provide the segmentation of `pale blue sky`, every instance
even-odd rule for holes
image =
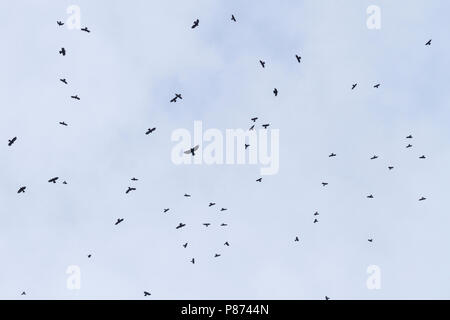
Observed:
[[[305,1],[28,1],[0,2],[0,32],[4,45],[0,51],[1,136],[0,231],[0,298],[18,298],[23,290],[33,299],[140,299],[144,290],[152,292],[151,299],[322,299],[326,295],[336,299],[450,298],[449,217],[448,190],[450,153],[448,138],[450,61],[448,1],[309,0]],[[204,128],[248,128],[253,115],[280,131],[280,172],[256,184],[260,166],[175,166],[171,161],[171,133],[178,128],[193,129],[194,120],[202,120]],[[73,3],[81,7],[81,24],[90,28],[89,34],[56,26],[56,20],[67,20],[66,8]],[[366,8],[373,3],[381,7],[381,30],[366,29]],[[66,269],[70,264],[81,267],[81,290],[66,289]],[[366,289],[367,268],[370,264],[381,267],[381,290]],[[134,194],[124,195],[132,176],[139,177]],[[68,185],[46,183],[54,175],[68,181]],[[209,201],[229,209],[225,214],[207,206]],[[168,103],[176,91],[183,94],[182,102]],[[28,186],[25,195],[15,193],[22,184]],[[149,126],[158,128],[151,136],[143,134]],[[7,139],[19,137],[13,147],[7,147]],[[174,230],[179,221],[188,224],[184,230]],[[320,211],[319,223],[313,224],[313,212]],[[201,25],[193,30],[189,27],[198,17]],[[61,46],[68,50],[64,58],[57,53]],[[79,94],[81,101],[70,100],[71,94]],[[58,81],[61,76],[68,79],[67,87]],[[271,92],[275,86],[280,91],[276,99]],[[266,60],[266,69],[260,68],[259,59]],[[301,64],[296,63],[295,54],[303,56]],[[58,126],[59,120],[69,123],[68,127]],[[114,227],[117,217],[126,221]],[[194,266],[188,262],[193,256],[198,261]],[[415,137],[409,142],[404,138],[411,133]],[[223,222],[230,224],[226,229],[217,226]],[[207,230],[202,222],[213,223]],[[331,151],[339,156],[329,160]],[[229,21],[233,13],[238,23]],[[380,159],[368,160],[375,153]],[[161,213],[168,206],[171,214]],[[432,46],[423,45],[432,38]],[[330,182],[324,189],[320,182]]]

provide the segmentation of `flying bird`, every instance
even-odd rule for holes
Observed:
[[[261,126],[265,129],[266,129],[271,125],[269,124],[264,124]]]
[[[301,56],[299,56],[296,54],[295,56],[299,64],[301,61]]]
[[[210,223],[203,223],[204,226],[207,227],[211,225]]]
[[[86,31],[84,32],[90,33],[90,30],[86,27],[82,28],[81,27],[81,31]]]
[[[325,296],[326,301],[327,300],[329,300],[331,299],[327,296]]]
[[[395,167],[392,166],[388,166],[388,169],[391,170]]]
[[[193,258],[189,261],[193,264],[195,264],[195,259]]]
[[[26,292],[24,291],[20,294],[22,295],[26,295]]]
[[[196,28],[199,24],[199,19],[196,19],[193,23],[194,24],[190,27],[193,29]]]
[[[216,259],[216,257],[220,257],[221,255],[216,253],[214,256]]]
[[[175,94],[175,97],[169,101],[172,102],[176,102],[178,98],[181,99],[182,99],[182,98],[181,94]]]
[[[380,84],[379,83],[375,85],[374,84],[374,88],[379,88]]]
[[[263,68],[265,68],[265,62],[261,60],[259,60],[260,63]]]
[[[188,243],[186,243],[182,245],[184,248],[187,248]]]
[[[427,199],[426,198],[422,196],[419,200],[419,201],[423,201]]]
[[[59,177],[55,177],[47,181],[50,183],[54,183],[55,185],[56,181],[60,178]]]
[[[118,218],[116,222],[115,221],[115,225],[117,225],[124,221],[124,219],[122,218]]]
[[[217,203],[214,203],[210,202],[209,205],[209,207],[213,206]]]
[[[370,158],[372,160],[373,160],[378,158],[379,157],[375,155]]]
[[[149,292],[145,291],[144,292],[144,296],[150,296],[151,294]]]
[[[412,146],[413,145],[409,144],[405,147],[407,148],[411,148]]]
[[[277,88],[274,88],[273,92],[276,97],[278,95],[278,91]]]
[[[316,211],[314,214],[314,216],[318,216],[320,214]]]
[[[233,21],[236,22],[236,20],[233,14],[231,17],[232,22]]]
[[[317,223],[320,222],[316,219],[314,219],[313,223]]]
[[[224,245],[226,246],[230,246],[228,242],[225,242]]]
[[[60,48],[62,49],[58,52],[64,56],[66,55],[66,51],[64,47],[62,48]]]
[[[165,208],[164,211],[164,213],[168,212],[170,209],[169,208]]]
[[[371,194],[367,196],[367,198],[372,199],[374,198],[372,194]]]
[[[299,238],[296,236],[294,241],[297,242],[299,241]]]
[[[128,187],[127,192],[126,190],[126,194],[127,194],[132,191],[135,191],[137,189],[133,187]]]
[[[246,149],[251,145],[248,144],[243,145],[245,146],[245,150]]]
[[[17,137],[13,137],[12,139],[8,140],[8,146],[12,146],[15,142],[17,139]]]
[[[74,99],[79,100],[81,99],[77,96],[79,95],[72,95],[71,98]]]
[[[332,153],[328,156],[331,157],[336,157],[336,154],[334,153]]]
[[[59,80],[65,84],[68,84],[66,79],[64,78],[60,79]]]
[[[184,197],[190,197],[192,196],[188,194],[184,194]]]
[[[424,45],[426,45],[430,46],[431,44],[432,39],[431,39]]]
[[[258,178],[260,179],[256,179],[256,182],[262,182],[262,178]]]
[[[195,156],[195,151],[197,151],[199,147],[199,145],[196,146],[191,148],[189,148],[191,149],[184,152],[186,154],[192,154],[192,156]]]
[[[91,258],[91,254],[87,254],[89,255],[86,257]]]
[[[322,182],[322,186],[327,186],[329,184],[326,182]]]
[[[130,179],[132,180],[130,181],[138,181],[138,179],[134,177]]]
[[[249,129],[249,131],[253,130],[255,126],[256,125],[252,125]]]
[[[425,159],[426,158],[425,155],[423,155],[418,158],[422,159]]]
[[[63,184],[67,185],[67,182],[65,181],[63,181]]]
[[[219,226],[229,226],[227,225],[229,224],[223,223]]]
[[[405,138],[410,139],[414,138],[413,137],[412,135],[409,135]]]
[[[373,242],[373,239],[368,239],[369,242]]]
[[[60,26],[64,25],[64,23],[60,21],[57,21],[58,26]]]
[[[255,121],[259,118],[257,117],[255,117],[250,119],[254,122],[257,122]]]
[[[221,208],[220,212],[221,211],[226,211],[228,209],[225,208]]]
[[[21,186],[23,187],[20,187],[17,193],[21,194],[19,193],[25,193],[26,186]]]
[[[68,126],[67,123],[66,124],[63,120],[62,122],[59,122],[59,124],[64,126]]]
[[[356,88],[357,84],[358,83],[356,83],[352,85],[352,90]]]
[[[147,135],[151,133],[156,130],[155,126],[154,128],[149,128],[146,132],[145,134]]]
[[[176,228],[177,229],[178,229],[182,228],[186,226],[186,224],[180,223],[179,224]]]

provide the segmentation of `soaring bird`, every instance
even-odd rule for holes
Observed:
[[[193,29],[196,28],[199,24],[199,19],[196,19],[193,23],[194,24],[190,27]]]
[[[245,146],[245,150],[246,149],[251,145],[248,144],[243,145]]]
[[[317,223],[320,222],[316,219],[314,219],[313,223]]]
[[[325,296],[326,301],[327,300],[329,300],[331,299],[327,296]]]
[[[68,126],[68,124],[63,121],[58,123],[63,126]]]
[[[25,193],[26,186],[21,186],[23,187],[20,187],[17,193],[21,194],[19,193]]]
[[[224,245],[226,246],[230,246],[228,242],[225,242]]]
[[[422,159],[425,159],[426,158],[425,155],[423,155],[418,158]]]
[[[65,24],[63,22],[59,21],[57,21],[58,26],[62,26]]]
[[[77,96],[79,95],[72,95],[71,98],[74,99],[79,100],[81,99]]]
[[[219,211],[223,212],[221,211],[226,211],[228,209],[226,208],[221,208],[222,209]]]
[[[331,157],[335,157],[337,155],[334,153],[332,153],[328,156]]]
[[[252,125],[249,129],[249,131],[253,130],[255,126],[256,125]]]
[[[314,214],[314,216],[318,216],[320,214],[316,211]]]
[[[124,219],[122,218],[118,218],[116,222],[115,221],[115,225],[117,225],[124,221]]]
[[[203,223],[204,226],[207,227],[211,225],[210,223]]]
[[[358,83],[356,83],[352,85],[352,90],[356,88],[357,84]]]
[[[165,208],[164,211],[164,213],[168,212],[170,209],[169,208]]]
[[[65,84],[68,84],[66,79],[64,78],[60,79],[59,80]]]
[[[424,45],[426,45],[430,46],[431,44],[432,39],[431,39]]]
[[[374,84],[374,88],[379,88],[380,84],[379,83],[375,85]]]
[[[137,189],[133,187],[128,187],[127,192],[126,190],[126,194],[127,194],[132,191],[135,191]]]
[[[412,135],[409,135],[405,138],[410,139],[414,138],[413,137]]]
[[[144,292],[144,296],[150,296],[151,294],[149,292],[145,291]]]
[[[188,194],[184,194],[184,197],[190,197],[192,196]]]
[[[277,88],[274,88],[273,92],[276,97],[278,95],[278,91]]]
[[[426,198],[422,196],[419,200],[419,201],[423,201],[427,199]]]
[[[216,257],[220,257],[221,255],[216,253],[214,256],[216,259]]]
[[[176,102],[178,98],[179,99],[183,99],[182,98],[181,94],[175,94],[175,97],[170,100],[170,102]]]
[[[375,155],[370,158],[372,160],[373,160],[378,158],[379,157]]]
[[[17,137],[13,137],[12,139],[8,140],[8,146],[12,146],[15,142],[17,139]]]
[[[60,178],[59,177],[55,177],[47,181],[50,183],[54,183],[55,185],[56,181]]]
[[[84,32],[90,33],[90,30],[86,27],[82,28],[81,27],[81,31],[86,31]]]
[[[368,239],[369,242],[373,242],[373,239]]]
[[[367,198],[372,199],[374,198],[372,194],[371,194],[367,196]]]
[[[138,179],[134,177],[130,179],[132,180],[130,181],[138,181]]]
[[[265,61],[259,60],[260,63],[263,68],[265,68]]]
[[[413,145],[409,144],[405,147],[407,148],[411,148],[412,146]]]
[[[64,47],[62,48],[60,48],[62,49],[58,52],[64,56],[66,55],[66,51]]]
[[[257,180],[256,178],[256,182],[262,182],[262,178],[258,178]]]
[[[186,224],[180,223],[179,224],[176,228],[177,229],[178,229],[182,228],[186,226]]]
[[[395,167],[392,166],[388,166],[388,169],[391,170]]]
[[[296,242],[300,241],[299,240],[298,236],[296,236],[294,241]]]
[[[155,126],[154,128],[150,128],[146,131],[146,135],[150,134],[151,133],[156,130]]]
[[[235,22],[236,22],[236,20],[233,14],[232,13],[231,20]]]
[[[189,261],[193,264],[195,264],[195,259],[193,258]]]
[[[329,184],[326,182],[322,182],[322,186],[327,186]]]
[[[227,225],[229,224],[223,223],[219,226],[229,226]]]
[[[184,152],[186,154],[192,154],[192,156],[195,156],[195,151],[197,151],[199,147],[199,145],[196,146],[191,148],[189,148],[191,149]]]
[[[216,205],[216,203],[214,203],[210,202],[209,205],[209,207]]]
[[[269,124],[264,124],[261,126],[265,129],[266,129],[271,125]]]
[[[181,246],[185,247],[183,248],[187,248],[188,243],[187,242]]]
[[[90,258],[91,258],[92,255],[90,254],[89,253],[87,257]]]
[[[254,117],[250,119],[254,122],[257,122],[255,121],[259,118],[258,117]]]
[[[20,294],[22,295],[26,295],[26,292],[24,291]]]
[[[299,56],[296,54],[295,56],[299,64],[301,61],[301,56]]]

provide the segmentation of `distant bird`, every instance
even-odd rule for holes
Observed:
[[[184,152],[186,154],[192,154],[192,156],[195,156],[195,151],[197,151],[199,147],[199,145],[196,146],[191,148],[189,148],[191,149]]]
[[[252,125],[249,129],[250,131],[254,129],[255,125]]]
[[[17,193],[21,194],[19,193],[25,193],[26,186],[21,186],[23,187],[20,187]]]
[[[62,26],[65,24],[63,22],[59,21],[57,21],[58,26]]]
[[[90,33],[90,30],[86,27],[82,28],[81,27],[81,31],[83,31],[89,33]]]
[[[374,84],[374,88],[379,88],[380,84],[379,83],[375,85]]]
[[[66,51],[64,47],[62,48],[60,48],[62,49],[58,52],[64,56],[66,55]]]
[[[276,97],[278,95],[278,91],[277,88],[274,88],[273,92]]]
[[[230,246],[228,242],[225,242],[224,245],[226,246]]]
[[[318,216],[320,214],[316,211],[314,214],[314,216]]]
[[[263,68],[265,68],[265,62],[261,60],[259,60],[260,63]]]
[[[17,139],[17,137],[13,137],[12,139],[8,140],[8,146],[12,146],[15,142]]]
[[[388,166],[388,169],[391,170],[395,167],[392,166]]]
[[[296,236],[294,241],[297,242],[299,241],[299,238]]]
[[[327,300],[329,300],[331,299],[327,296],[325,296],[326,301]]]
[[[128,187],[127,192],[126,190],[126,194],[127,194],[132,191],[135,191],[137,189],[133,187]]]
[[[216,259],[216,257],[220,257],[221,255],[216,253],[214,256]]]
[[[409,144],[405,147],[407,148],[411,148],[412,146],[413,145]]]
[[[419,201],[423,201],[427,199],[426,198],[422,196],[419,200]]]
[[[356,83],[352,85],[352,90],[356,88],[357,84],[358,83]]]
[[[370,158],[372,160],[373,160],[378,158],[379,157],[375,155]]]
[[[193,23],[194,24],[190,27],[193,29],[196,28],[199,24],[199,19],[196,19]]]
[[[209,205],[209,207],[216,205],[216,203],[214,203],[210,202]]]
[[[178,98],[181,99],[182,99],[182,98],[181,94],[175,94],[175,97],[169,101],[172,102],[176,102]]]
[[[265,129],[266,129],[271,125],[269,124],[264,124],[261,126]]]
[[[55,185],[56,181],[60,178],[59,177],[55,177],[47,181],[50,183],[54,183]]]
[[[67,182],[65,181],[63,181],[63,184],[67,185]]]
[[[322,186],[327,186],[329,184],[326,182],[322,182]]]
[[[189,261],[193,264],[195,264],[195,259],[193,258]]]
[[[64,126],[68,126],[68,124],[63,121],[61,122],[59,122],[59,124]]]
[[[331,157],[336,157],[336,154],[334,153],[332,153],[328,156]]]
[[[177,229],[178,229],[182,228],[186,226],[186,224],[180,223],[179,224],[176,228]]]
[[[257,117],[255,117],[250,119],[254,122],[257,122],[255,121],[259,118]]]
[[[412,135],[409,135],[405,138],[410,139],[414,138],[413,137]]]
[[[24,291],[20,294],[22,295],[26,295],[26,292]]]
[[[207,227],[211,225],[210,223],[203,223],[204,226]]]
[[[130,179],[132,180],[130,181],[138,181],[138,179],[134,177]]]
[[[184,194],[184,197],[190,197],[192,196],[188,194]]]
[[[369,242],[373,242],[373,239],[368,239]]]
[[[77,96],[79,95],[72,95],[71,98],[74,99],[79,100],[81,99]]]
[[[150,296],[151,294],[149,292],[145,291],[144,292],[144,296]]]
[[[249,144],[245,144],[245,149],[247,149],[250,145]]]
[[[188,243],[186,243],[182,245],[184,248],[187,248]]]
[[[227,225],[229,224],[223,223],[219,226],[229,226]]]
[[[221,208],[220,212],[221,211],[226,211],[228,209],[225,208]]]
[[[422,159],[425,159],[426,158],[425,155],[423,155],[418,158]]]
[[[296,54],[295,56],[299,64],[301,61],[301,56],[299,56]]]
[[[320,222],[316,219],[314,219],[313,223],[317,223]]]
[[[236,22],[236,20],[233,14],[231,17],[232,22],[233,21]]]
[[[262,178],[258,178],[257,180],[256,178],[256,182],[262,182]]]
[[[432,39],[431,39],[424,45],[426,45],[430,46],[431,44]]]
[[[146,132],[145,134],[147,135],[151,133],[156,130],[155,126],[154,128],[149,128]]]
[[[64,78],[60,79],[59,80],[65,84],[68,84],[66,79]]]
[[[372,199],[374,198],[372,194],[371,194],[367,196],[367,198]]]
[[[164,211],[164,213],[168,212],[170,209],[169,208],[165,208]]]
[[[124,219],[122,218],[118,218],[116,222],[115,221],[115,225],[117,225],[124,221]]]
[[[89,255],[86,257],[91,258],[91,254],[87,254]]]

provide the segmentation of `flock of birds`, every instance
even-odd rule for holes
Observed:
[[[183,153],[194,156],[200,145],[196,145]],[[175,92],[175,96],[170,101],[170,103],[175,103],[179,100],[183,99],[181,94]],[[11,147],[16,143],[18,138],[16,136],[8,140],[8,146]],[[252,123],[249,130],[254,130],[256,121],[258,120],[258,117],[254,117],[250,119]],[[186,223],[181,222],[174,228],[177,230],[187,227]],[[200,20],[196,18],[191,27],[193,29],[199,27]],[[47,181],[50,183],[56,184],[60,177],[52,177]],[[313,223],[315,224],[319,222],[318,218],[319,212],[317,211],[313,213],[314,218]],[[20,186],[17,192],[18,194],[25,193],[27,186]],[[156,130],[156,126],[152,128],[148,128],[145,134],[148,135],[152,133]],[[116,226],[124,222],[125,218],[118,218],[114,224]],[[128,194],[133,191],[136,191],[136,187],[128,187],[125,193]],[[63,46],[58,52],[63,56],[67,54],[66,50]],[[295,58],[298,63],[301,63],[302,57],[295,53]],[[69,96],[73,99],[80,101],[81,100],[79,96],[77,94]],[[266,68],[266,61],[258,60],[262,68]],[[63,84],[68,85],[68,82],[66,78],[61,78],[59,79]],[[84,27],[79,30],[88,33],[92,32],[86,27]],[[273,88],[273,93],[276,98],[279,92],[277,88]],[[337,157],[337,153],[331,152],[328,157],[331,158]],[[351,84],[351,90],[356,90],[358,83]],[[197,259],[193,256],[189,261],[190,263],[195,264]],[[267,123],[261,125],[264,129],[268,128],[271,124]],[[373,160],[378,159],[378,155],[373,155],[368,159]],[[58,123],[63,126],[69,126],[64,120]],[[377,90],[382,84],[378,83],[372,86]],[[217,203],[211,202],[207,205],[210,207],[216,206]],[[171,208],[164,208],[162,213],[168,213]],[[431,45],[432,40],[431,39],[425,43],[426,47]],[[373,193],[366,196],[369,200],[374,198]],[[298,235],[294,237],[294,242],[299,242],[300,240]],[[225,241],[223,246],[229,247],[231,242]],[[151,296],[150,292],[144,290],[144,296]],[[65,24],[61,21],[57,21],[57,26],[62,26]],[[229,210],[227,208],[221,207],[219,211],[222,212]],[[231,17],[231,21],[238,22],[233,14]],[[423,201],[427,199],[426,197],[422,196],[417,201]],[[328,182],[321,182],[322,186],[324,187],[328,186]],[[183,249],[188,247],[188,242],[182,244]],[[207,228],[212,224],[210,223],[202,223]],[[220,257],[221,253],[215,253],[214,258]],[[413,135],[407,135],[406,139],[413,139]],[[418,159],[426,159],[426,155],[421,155]],[[388,170],[393,170],[395,166],[387,166]],[[184,198],[190,198],[191,194],[184,194]],[[136,182],[140,179],[133,177],[131,181]],[[219,225],[224,228],[229,225],[225,223]],[[374,241],[373,237],[366,240],[371,243]],[[411,148],[412,144],[408,143],[405,148]],[[259,178],[255,181],[261,183],[263,178]],[[249,148],[250,144],[245,144],[245,149]],[[88,254],[87,257],[91,258],[93,254]],[[328,296],[325,296],[326,301],[330,299]],[[26,295],[25,290],[20,295]],[[61,183],[68,184],[65,180]]]

